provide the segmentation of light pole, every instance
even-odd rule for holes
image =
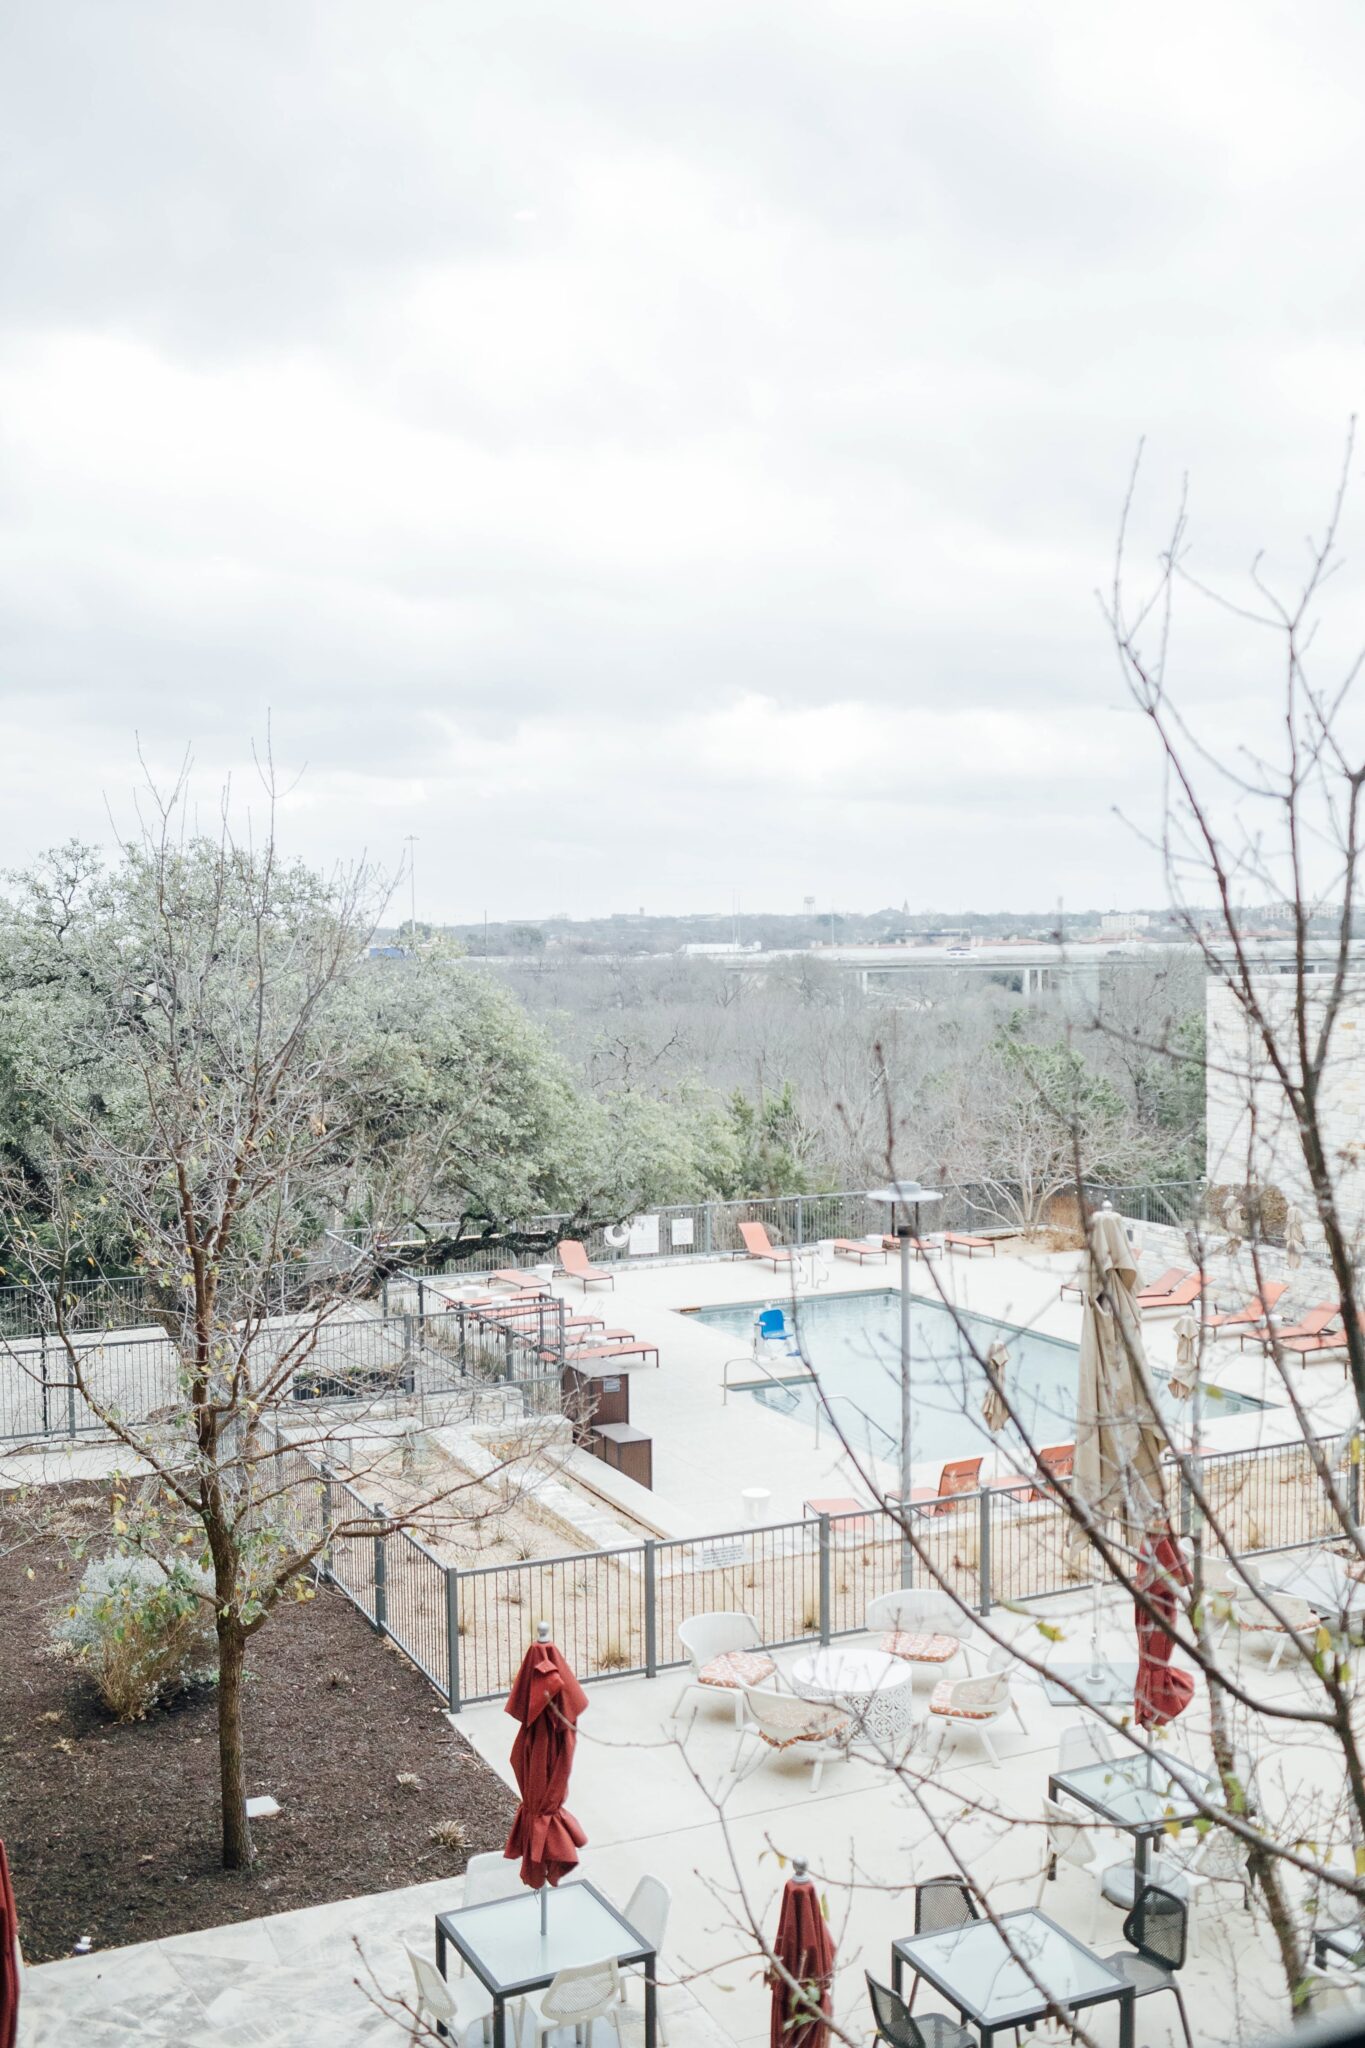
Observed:
[[[910,1253],[912,1239],[919,1236],[919,1213],[921,1206],[942,1201],[941,1193],[928,1189],[913,1181],[897,1181],[869,1193],[868,1199],[891,1209],[893,1231],[899,1241],[900,1287],[900,1399],[899,1480],[902,1533],[900,1551],[900,1576],[902,1587],[910,1587],[913,1577],[913,1552],[907,1529],[910,1507],[912,1458]],[[912,1219],[905,1214],[912,1210]]]
[[[418,835],[408,834],[406,840],[409,850],[410,906],[410,948],[415,954],[417,947],[417,938],[415,908],[415,848]]]

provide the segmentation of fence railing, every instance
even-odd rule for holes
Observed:
[[[1017,1497],[994,1489],[952,1497],[951,1505],[921,1509],[914,1526],[918,1553],[907,1562],[899,1523],[881,1509],[722,1531],[704,1537],[650,1540],[605,1550],[467,1569],[448,1564],[406,1530],[336,1540],[326,1562],[331,1581],[426,1674],[452,1710],[506,1695],[537,1622],[544,1620],[582,1681],[659,1673],[685,1664],[678,1627],[697,1613],[740,1609],[752,1615],[765,1648],[824,1643],[863,1630],[869,1602],[905,1583],[939,1581],[984,1618],[998,1604],[1042,1599],[1091,1585],[1095,1551],[1073,1546],[1073,1526],[1064,1506],[1022,1480]],[[1314,1457],[1327,1457],[1353,1521],[1359,1510],[1359,1465],[1351,1435],[1317,1443],[1280,1445],[1167,1461],[1168,1510],[1177,1529],[1191,1533],[1201,1497],[1239,1553],[1305,1548],[1343,1534]],[[330,1519],[382,1519],[382,1509],[333,1477],[329,1481]]]
[[[178,1327],[185,1310],[185,1294],[158,1283],[150,1274],[138,1273],[51,1281],[34,1280],[0,1287],[0,1341],[55,1333],[60,1327],[76,1335],[162,1326],[169,1334]],[[251,1298],[259,1315],[286,1315],[306,1304],[320,1286],[336,1283],[337,1266],[321,1255],[316,1260],[287,1262],[251,1278]]]
[[[257,1378],[287,1368],[283,1405],[373,1404],[385,1400],[409,1400],[421,1411],[428,1399],[490,1384],[512,1385],[535,1413],[558,1407],[559,1375],[554,1359],[552,1321],[528,1330],[484,1330],[469,1310],[431,1308],[419,1315],[342,1315],[317,1325],[268,1323],[255,1334],[252,1345]],[[170,1337],[115,1335],[111,1337],[73,1336],[76,1366],[65,1343],[49,1334],[6,1340],[0,1358],[0,1441],[95,1434],[107,1426],[89,1399],[136,1427],[183,1411],[189,1388],[182,1353]]]

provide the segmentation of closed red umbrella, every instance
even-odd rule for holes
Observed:
[[[826,2048],[831,1985],[836,1950],[813,1883],[805,1876],[806,1865],[798,1860],[793,1863],[794,1877],[785,1885],[773,1953],[786,1975],[771,1970],[772,2003],[770,2048]],[[796,1991],[787,1978],[795,1979],[802,1989]]]
[[[576,1742],[576,1723],[589,1701],[565,1659],[549,1639],[548,1626],[540,1624],[537,1642],[528,1649],[506,1703],[506,1711],[521,1723],[510,1757],[522,1799],[504,1853],[509,1858],[520,1856],[522,1883],[533,1889],[556,1884],[578,1864],[578,1851],[588,1840],[581,1826],[564,1806]]]
[[[1158,1537],[1145,1553],[1136,1582],[1150,1606],[1134,1605],[1139,1654],[1135,1696],[1135,1720],[1143,1728],[1173,1720],[1188,1706],[1195,1689],[1192,1675],[1169,1664],[1175,1645],[1170,1629],[1179,1608],[1174,1584],[1189,1584],[1190,1574],[1184,1558],[1169,1531]]]
[[[0,2048],[13,2048],[16,2041],[20,1992],[19,1973],[18,1914],[4,1847],[0,1842]]]

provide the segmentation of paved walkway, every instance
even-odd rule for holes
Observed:
[[[400,1943],[434,1954],[434,1913],[459,1905],[463,1880],[455,1879],[329,1904],[40,1966],[26,1972],[19,2048],[249,2048],[395,2048],[411,2039],[409,2027],[385,2013],[376,2002],[382,1994],[412,1997],[412,1975]],[[687,1988],[673,1984],[660,1993],[671,2048],[725,2048],[723,2034]],[[615,2037],[599,2029],[599,2048]],[[562,2034],[563,2048],[572,2045],[572,2031]]]

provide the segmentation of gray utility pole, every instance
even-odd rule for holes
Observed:
[[[415,886],[415,854],[413,850],[418,842],[417,835],[408,834],[405,842],[409,849],[410,905],[410,936],[413,947],[417,944]]]

